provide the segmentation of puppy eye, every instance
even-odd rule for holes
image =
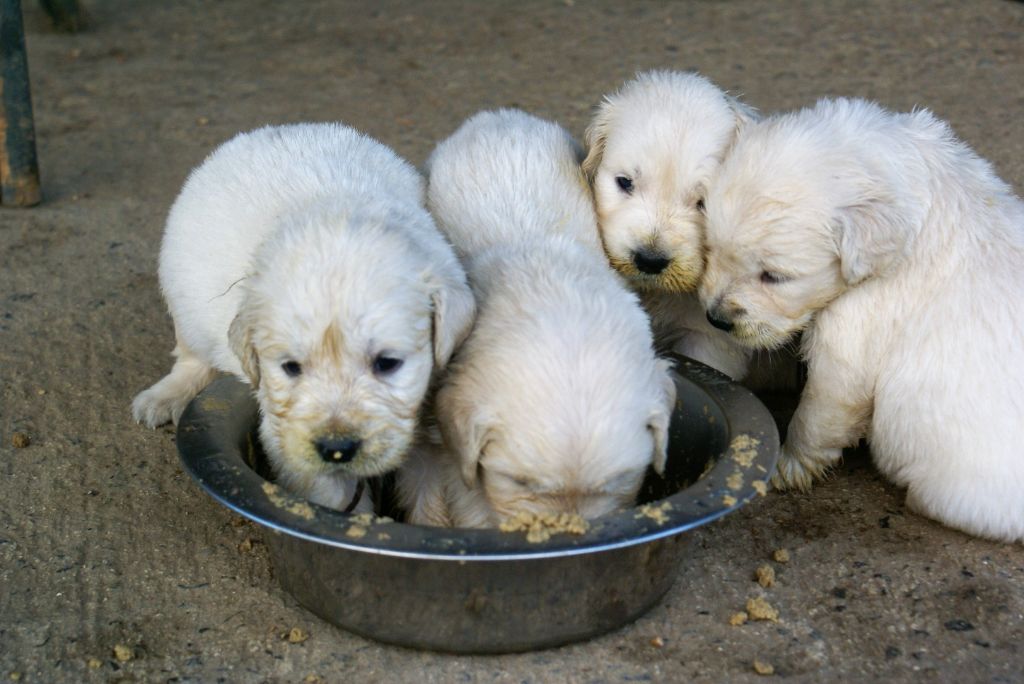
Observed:
[[[787,278],[777,273],[769,271],[763,271],[760,276],[761,282],[765,284],[778,284],[784,282]]]
[[[388,375],[398,370],[403,364],[403,360],[381,354],[376,357],[373,362],[373,370],[375,374],[382,375]]]
[[[289,377],[296,377],[302,374],[302,368],[301,364],[293,360],[282,363],[281,367]]]
[[[701,198],[697,200],[696,205],[696,209],[701,212],[703,213],[705,210],[705,203],[704,198]]]
[[[623,176],[617,176],[615,180],[618,186],[621,190],[627,194],[632,194],[634,188],[633,182],[629,177]]]

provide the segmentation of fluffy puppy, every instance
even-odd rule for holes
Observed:
[[[306,124],[265,128],[239,135],[219,148],[191,174],[170,212],[160,254],[159,277],[176,333],[175,364],[167,376],[133,400],[133,417],[149,426],[177,420],[187,403],[221,370],[251,383],[261,408],[260,436],[276,475],[286,487],[324,506],[343,507],[352,501],[356,478],[383,473],[398,466],[414,435],[419,408],[435,368],[442,368],[471,325],[475,306],[462,267],[423,206],[423,181],[417,172],[386,147],[340,124]]]
[[[640,74],[602,102],[584,136],[589,151],[582,166],[592,185],[602,240],[612,265],[639,290],[645,306],[651,314],[659,344],[706,363],[738,380],[745,375],[751,353],[710,325],[694,293],[703,269],[704,200],[709,181],[739,129],[754,119],[754,112],[698,74],[657,70]]]
[[[897,115],[864,100],[831,100],[748,127],[732,150],[708,196],[707,267],[699,293],[711,316],[747,346],[773,348],[803,330],[802,351],[808,362],[807,383],[789,430],[775,483],[805,489],[840,458],[842,448],[868,437],[875,463],[886,476],[906,489],[910,509],[972,534],[1006,540],[1024,539],[1024,261],[1024,205],[984,162],[927,110]]]
[[[675,389],[668,362],[655,357],[648,321],[637,300],[608,265],[600,249],[589,191],[579,169],[576,147],[564,129],[521,112],[506,110],[475,115],[435,150],[429,159],[428,206],[464,261],[480,309],[474,329],[458,353],[435,398],[436,415],[444,442],[426,445],[399,479],[411,522],[476,527],[496,526],[515,513],[576,513],[588,519],[632,504],[648,466],[663,469]]]

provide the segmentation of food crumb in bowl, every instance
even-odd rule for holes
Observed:
[[[775,582],[775,571],[770,565],[762,565],[755,570],[755,578],[762,587],[767,588],[774,586]]]
[[[281,488],[274,484],[269,482],[264,482],[262,488],[267,497],[273,505],[286,511],[296,516],[309,520],[314,519],[315,513],[311,506],[307,503],[303,501],[289,501],[281,492]]]
[[[744,467],[750,467],[753,463],[757,455],[757,448],[760,444],[759,440],[750,436],[745,434],[735,436],[730,444],[730,448],[733,460]]]
[[[658,505],[646,504],[638,507],[635,518],[647,517],[660,525],[665,524],[668,520],[667,512],[672,509],[672,502],[665,501]]]
[[[394,522],[392,518],[385,516],[377,516],[371,512],[367,512],[350,516],[350,523],[358,525],[369,526],[375,523],[380,524],[384,524]]]
[[[781,548],[775,550],[772,555],[773,560],[780,563],[787,563],[790,559],[790,555],[787,549]]]
[[[730,495],[725,495],[722,499],[722,503],[727,506],[733,506],[737,503],[737,499]]]
[[[357,539],[364,537],[367,533],[367,528],[363,526],[359,525],[351,525],[346,532],[346,536],[350,538]]]
[[[746,604],[746,611],[751,619],[756,620],[762,620],[774,622],[778,622],[779,613],[764,597],[749,598]]]
[[[742,489],[744,480],[742,472],[736,471],[728,476],[726,479],[727,486],[734,491]]]
[[[763,480],[755,480],[750,484],[756,492],[761,496],[766,496],[767,492],[767,482]]]
[[[731,616],[729,620],[729,624],[733,626],[739,626],[744,624],[748,621],[749,617],[748,613],[744,611],[740,611],[735,613]]]
[[[566,533],[580,535],[585,533],[589,526],[586,520],[577,514],[562,513],[558,514],[546,513],[535,514],[521,511],[501,524],[498,528],[504,532],[526,531],[526,538],[529,543],[539,543],[549,540],[553,534]]]
[[[774,674],[774,667],[769,663],[756,659],[753,662],[753,668],[757,674],[766,676]]]

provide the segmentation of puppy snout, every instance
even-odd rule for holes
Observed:
[[[707,312],[707,318],[711,325],[726,332],[730,332],[734,326],[733,321],[729,318],[719,309],[712,309]]]
[[[335,437],[324,437],[316,440],[315,445],[316,450],[324,461],[330,463],[348,463],[356,456],[362,443],[360,439],[349,436]]]
[[[637,269],[642,272],[647,274],[654,275],[661,273],[669,264],[671,259],[659,252],[651,250],[640,249],[633,252],[633,262]]]

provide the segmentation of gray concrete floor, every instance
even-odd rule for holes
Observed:
[[[951,123],[1020,192],[1024,182],[1024,4],[1009,2],[769,1],[697,2],[333,2],[86,0],[93,28],[75,36],[52,32],[36,2],[24,0],[45,203],[31,211],[0,208],[0,677],[28,681],[323,681],[753,681],[755,657],[774,665],[776,676],[798,680],[1022,681],[1024,668],[1024,548],[968,538],[904,511],[902,492],[882,481],[865,458],[856,458],[810,495],[773,493],[699,533],[667,599],[636,623],[588,643],[515,656],[455,657],[386,647],[346,633],[311,616],[277,587],[258,531],[206,497],[178,466],[171,429],[145,430],[129,420],[129,399],[169,369],[172,333],[154,273],[163,219],[188,170],[233,133],[268,123],[340,119],[384,141],[418,165],[436,142],[476,110],[513,104],[559,121],[580,135],[598,98],[641,68],[695,68],[765,111],[798,107],[822,95],[868,96],[896,109],[927,106]],[[780,610],[780,622],[729,626],[729,616],[761,592]],[[754,569],[782,546],[793,556],[768,591],[752,581]],[[297,626],[309,639],[294,645],[280,636]],[[32,438],[26,449],[11,446],[16,430]],[[130,648],[130,661],[116,660],[116,645]]]

